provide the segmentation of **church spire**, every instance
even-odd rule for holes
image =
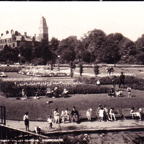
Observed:
[[[42,40],[44,40],[48,42],[48,29],[47,25],[46,20],[43,16],[40,21],[39,32],[39,38]]]

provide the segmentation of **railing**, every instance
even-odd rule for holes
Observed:
[[[1,118],[0,124],[2,124],[6,125],[6,108],[4,106],[0,106],[0,120]]]
[[[17,141],[21,140],[23,143],[25,140],[29,140],[31,139],[35,140],[44,139],[48,139],[48,137],[43,135],[34,133],[29,131],[25,131],[18,129],[7,126],[0,124],[0,140],[17,140]]]

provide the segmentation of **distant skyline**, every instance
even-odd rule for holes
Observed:
[[[0,7],[1,5],[0,11],[1,15],[0,16],[0,34],[6,32],[6,30],[10,31],[12,28],[15,32],[17,30],[23,35],[25,31],[29,35],[34,36],[34,34],[38,35],[38,28],[40,23],[40,19],[42,16],[46,18],[49,34],[49,41],[53,36],[61,40],[66,38],[70,36],[77,36],[78,39],[88,32],[94,29],[100,29],[104,31],[107,35],[111,33],[115,33],[117,32],[122,34],[126,37],[134,41],[136,41],[144,32],[144,2],[106,2],[102,1],[92,2],[51,2],[18,2],[12,1],[14,2],[0,2]]]

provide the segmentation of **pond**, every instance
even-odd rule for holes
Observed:
[[[64,144],[95,144],[143,144],[144,142],[144,131],[118,131],[116,132],[112,132],[96,133],[86,133],[82,132],[81,134],[72,133],[74,134],[67,134],[63,135],[59,134],[55,137],[64,140]],[[89,142],[84,142],[85,138],[88,139]]]

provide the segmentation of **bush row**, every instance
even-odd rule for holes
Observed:
[[[59,84],[53,83],[49,85],[35,84],[27,85],[15,84],[15,82],[11,81],[5,81],[1,80],[0,83],[0,87],[1,91],[5,94],[6,97],[16,97],[21,96],[21,93],[22,89],[25,89],[27,96],[34,96],[38,90],[38,94],[41,96],[46,95],[46,91],[47,87],[50,87],[52,91],[55,87],[58,87],[58,91],[60,95],[65,87],[69,92],[69,94],[86,94],[103,93],[107,93],[109,90],[110,89],[104,86],[98,86],[91,84],[65,84],[63,83]]]
[[[2,72],[17,72],[21,70],[22,68],[22,66],[1,66],[0,69]]]
[[[113,84],[112,79],[114,77],[110,76],[105,76],[107,77],[93,77],[89,78],[85,77],[79,77],[75,79],[75,82],[80,82],[86,84],[96,84],[97,80],[100,80],[100,84],[102,85]],[[125,88],[129,85],[129,87],[130,85],[132,89],[144,90],[144,79],[139,78],[132,76],[125,76],[125,85],[126,83]],[[115,83],[118,84],[120,83],[120,79],[118,75],[115,79]]]
[[[107,76],[105,77],[90,77],[92,78],[84,77],[79,77],[74,80],[75,82],[79,82],[87,84],[96,84],[97,80],[100,80],[101,85],[103,85],[112,84],[112,80],[113,76]],[[125,76],[125,82],[126,84],[139,83],[144,83],[144,80],[133,76]],[[120,78],[118,75],[115,79],[115,83],[118,84],[120,83]]]

